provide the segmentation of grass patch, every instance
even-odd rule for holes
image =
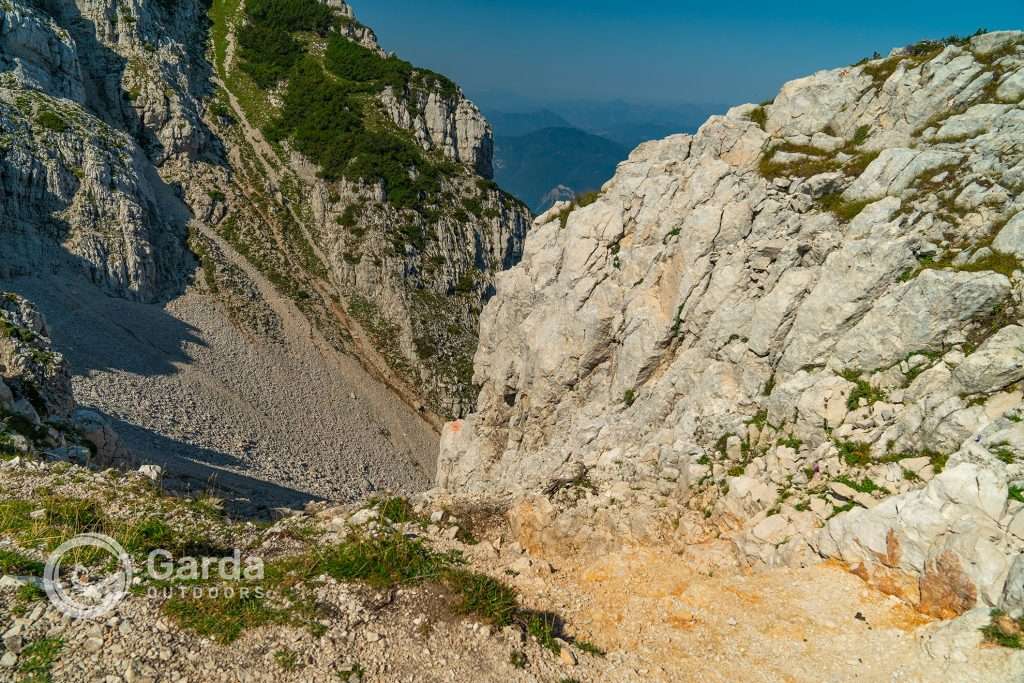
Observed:
[[[1012,299],[1008,299],[1000,304],[990,313],[977,320],[967,335],[967,339],[963,347],[963,354],[970,356],[992,336],[1008,325],[1017,324],[1017,318],[1008,312]]]
[[[396,533],[372,537],[361,537],[326,550],[314,558],[319,571],[341,581],[360,581],[376,588],[384,588],[403,583],[441,578],[446,569],[462,563],[456,554],[439,554],[432,551],[419,540],[410,539]]]
[[[1021,268],[1020,261],[1013,255],[997,251],[989,247],[986,255],[972,262],[954,265],[952,256],[937,260],[931,259],[922,260],[917,270],[913,272],[910,279],[925,270],[943,270],[950,269],[960,272],[995,272],[1010,278],[1013,273]]]
[[[866,443],[841,440],[834,441],[840,456],[847,465],[853,467],[865,467],[872,464],[870,444]]]
[[[52,110],[45,109],[36,114],[35,119],[36,124],[45,129],[51,131],[58,133],[66,132],[70,126],[62,117]]]
[[[400,497],[389,498],[369,501],[372,507],[376,508],[383,519],[395,524],[404,524],[411,523],[424,524],[426,520],[416,514],[410,502],[404,498]]]
[[[993,445],[990,450],[995,457],[1006,464],[1012,464],[1016,461],[1016,457],[1013,451],[1008,444],[1002,443]]]
[[[101,503],[93,500],[50,495],[34,501],[12,500],[0,502],[0,532],[11,534],[24,547],[46,550],[51,550],[76,535],[93,532],[106,534],[116,539],[130,555],[143,556],[158,548],[165,549],[175,556],[224,556],[230,554],[228,550],[213,543],[198,530],[186,531],[172,527],[159,516],[150,515],[129,522],[115,519],[105,513]],[[85,547],[76,549],[75,559],[85,564],[108,559],[104,552],[95,548]],[[35,518],[31,513],[41,511]]]
[[[447,570],[443,582],[459,596],[459,602],[456,608],[460,613],[476,616],[498,627],[503,627],[514,623],[520,612],[517,593],[513,588],[489,576],[462,570]]]
[[[776,445],[790,448],[795,451],[799,451],[803,444],[802,440],[794,436],[787,437],[784,437],[777,440]]]
[[[840,476],[834,480],[849,487],[854,490],[863,493],[870,494],[878,492],[888,493],[888,490],[875,484],[871,479],[866,477],[858,481],[845,476]]]
[[[767,121],[767,113],[764,106],[758,106],[750,112],[747,116],[749,120],[759,126],[763,131],[765,129]]]
[[[928,458],[933,471],[936,475],[941,473],[944,469],[949,459],[949,454],[943,454],[930,450],[925,450],[915,453],[888,453],[877,461],[881,463],[894,463],[911,458],[924,457]]]
[[[824,173],[840,170],[842,166],[836,158],[828,156],[825,152],[814,147],[788,144],[782,144],[770,148],[762,157],[758,166],[758,170],[761,176],[768,180],[772,180],[784,177],[792,177],[807,178]],[[780,152],[806,155],[803,159],[786,162],[777,161],[775,157]]]
[[[981,629],[985,642],[1011,649],[1024,649],[1024,639],[1021,638],[1024,631],[1024,619],[1012,619],[1001,610],[995,609],[990,612],[990,623]]]
[[[844,222],[849,222],[857,216],[872,202],[868,200],[852,201],[846,200],[842,197],[842,193],[836,193],[822,196],[818,201],[818,205],[822,210],[831,212]]]
[[[287,648],[283,648],[274,652],[274,659],[278,666],[282,668],[286,672],[293,672],[300,668],[299,655],[294,651]]]
[[[944,470],[949,458],[949,454],[942,454],[931,452],[923,453],[929,458],[935,474],[939,474]]]
[[[23,676],[22,683],[48,683],[53,680],[51,672],[54,663],[62,651],[64,643],[61,638],[44,638],[31,643],[21,652],[18,670]]]
[[[501,627],[515,625],[550,649],[557,646],[555,639],[560,624],[555,617],[521,608],[515,589],[489,576],[464,569],[462,556],[458,552],[438,553],[419,540],[394,532],[375,536],[356,536],[338,545],[270,563],[265,567],[265,578],[260,587],[266,597],[259,599],[239,595],[229,600],[193,596],[173,597],[164,604],[164,611],[183,627],[225,643],[232,642],[246,629],[272,624],[316,626],[316,607],[304,586],[323,574],[344,582],[361,582],[378,590],[416,583],[430,583],[443,587],[455,596],[454,611]],[[410,511],[386,500],[383,514],[406,519]]]
[[[27,557],[14,551],[5,549],[0,549],[0,575],[33,576],[42,576],[44,568],[44,563]]]
[[[397,130],[378,107],[372,96],[390,86],[401,99],[413,91],[437,92],[449,100],[459,95],[458,86],[440,74],[417,68],[393,56],[384,56],[344,37],[342,30],[350,21],[316,0],[251,0],[242,13],[236,0],[214,0],[210,11],[215,65],[249,116],[261,127],[272,146],[289,139],[294,148],[319,166],[321,176],[330,181],[341,180],[382,185],[390,203],[398,209],[425,210],[424,201],[439,192],[442,175],[459,173],[459,165],[426,155],[406,132]],[[244,21],[238,31],[239,69],[227,69],[227,45],[232,21],[241,14]],[[280,113],[269,103],[269,91],[287,80]],[[327,47],[322,52],[312,48],[316,43]]]
[[[881,152],[875,152],[866,152],[857,155],[844,166],[844,170],[847,174],[858,178],[876,158],[877,159]]]
[[[863,66],[862,72],[872,78],[872,87],[876,90],[880,90],[883,85],[897,70],[901,64],[906,64],[908,68],[914,68],[930,61],[941,54],[948,45],[966,45],[972,36],[961,36],[953,35],[939,40],[924,40],[906,47],[902,54],[882,59],[877,51],[871,60],[864,60],[855,66]],[[985,32],[981,29],[975,36]]]
[[[859,146],[866,142],[870,136],[872,129],[871,125],[861,125],[856,130],[851,142],[852,146]]]
[[[595,191],[578,195],[573,201],[558,214],[559,219],[562,229],[567,227],[568,218],[574,210],[588,206],[594,203],[599,199],[601,195],[600,191]]]
[[[832,512],[829,516],[829,520],[830,519],[838,515],[849,511],[856,507],[856,503],[851,501],[843,505],[834,507]]]
[[[850,412],[859,408],[861,399],[865,399],[868,405],[872,405],[887,398],[887,393],[874,387],[867,381],[862,378],[860,372],[848,370],[840,374],[844,379],[855,384],[855,386],[848,397],[847,402],[847,407]]]
[[[1013,273],[1021,268],[1020,262],[1015,255],[1000,252],[993,249],[988,255],[974,262],[966,264],[956,267],[956,270],[963,272],[974,272],[991,271],[1010,277]]]
[[[233,642],[246,630],[270,625],[299,626],[308,621],[302,617],[311,618],[312,606],[308,603],[283,601],[280,595],[272,595],[275,602],[271,604],[271,595],[266,593],[260,594],[254,586],[245,596],[237,589],[228,598],[227,594],[215,597],[198,597],[186,590],[184,595],[174,595],[163,604],[162,611],[181,627],[204,637],[208,637],[223,645]]]

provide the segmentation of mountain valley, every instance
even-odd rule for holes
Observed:
[[[1024,679],[1024,31],[990,31],[921,42],[786,83],[771,102],[741,105],[634,146],[655,131],[612,106],[485,116],[454,81],[389,53],[344,0],[0,0],[0,681],[134,683],[172,681],[421,682],[884,681],[1002,683]],[[113,542],[116,552],[71,546],[80,538]],[[230,563],[259,566],[258,576],[223,574]],[[69,594],[106,611],[68,610]]]

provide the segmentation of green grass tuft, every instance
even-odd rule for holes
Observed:
[[[867,405],[871,405],[880,401],[884,401],[887,397],[887,393],[880,389],[875,388],[868,381],[861,379],[861,373],[855,371],[847,370],[840,374],[846,380],[854,383],[855,387],[848,396],[847,405],[848,410],[852,411],[859,408],[861,399],[866,399]]]
[[[878,486],[874,481],[866,477],[858,481],[846,476],[840,476],[835,479],[836,482],[841,483],[859,492],[869,494],[876,492],[888,493],[888,490],[883,487]]]
[[[32,559],[14,551],[5,549],[0,549],[0,575],[33,576],[41,577],[45,566],[42,562]]]
[[[834,442],[839,452],[840,456],[848,466],[855,467],[865,467],[872,464],[871,453],[871,446],[867,443],[838,440]]]
[[[1013,649],[1024,649],[1024,639],[1021,632],[1024,628],[1024,619],[1011,619],[1002,610],[994,609],[990,612],[991,620],[989,624],[981,628],[984,641],[1003,647]]]
[[[767,113],[764,106],[758,106],[748,114],[748,119],[757,125],[763,130],[765,129],[767,121]]]
[[[849,222],[861,213],[872,201],[849,201],[844,199],[841,193],[836,193],[823,196],[818,201],[819,206],[823,210],[831,212],[844,222]]]
[[[53,680],[51,671],[54,663],[63,649],[63,640],[59,638],[44,638],[31,643],[21,652],[17,670],[24,675],[21,679],[22,683],[49,683]]]

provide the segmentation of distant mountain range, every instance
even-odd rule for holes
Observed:
[[[545,105],[513,96],[484,94],[478,98],[495,132],[495,178],[499,184],[526,202],[534,212],[542,212],[561,199],[571,199],[575,194],[596,189],[611,177],[617,164],[627,158],[631,150],[644,141],[663,138],[674,133],[693,133],[713,113],[726,111],[725,105],[646,105],[620,101],[604,102],[572,101]]]
[[[597,189],[612,176],[618,163],[627,157],[629,152],[625,147],[605,138],[571,127],[554,127],[537,130],[520,136],[495,136],[495,178],[500,185],[523,200],[536,212],[544,211],[559,199],[570,199],[577,193]]]

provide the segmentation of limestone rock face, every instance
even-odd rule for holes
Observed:
[[[97,412],[78,408],[73,395],[70,372],[64,357],[54,350],[47,324],[40,312],[32,303],[12,293],[0,292],[0,443],[5,455],[11,455],[10,450],[41,453],[51,457],[66,458],[75,453],[80,463],[106,468],[134,465],[134,457],[122,444],[107,418]],[[80,445],[90,443],[91,449]]]
[[[199,264],[185,245],[205,230],[218,232],[267,276],[338,346],[345,346],[386,378],[400,377],[407,402],[450,417],[468,412],[475,397],[469,368],[481,305],[493,290],[493,273],[518,261],[531,217],[524,206],[491,184],[493,141],[489,124],[457,86],[438,74],[417,69],[405,88],[387,87],[366,104],[374,121],[393,120],[390,129],[420,146],[441,180],[416,209],[395,210],[381,182],[327,181],[305,158],[287,148],[271,149],[261,131],[281,107],[281,89],[265,93],[256,111],[245,113],[232,89],[242,79],[237,32],[246,22],[245,3],[234,5],[225,30],[212,32],[220,44],[208,52],[211,30],[208,3],[192,0],[160,2],[13,0],[0,8],[0,188],[5,209],[0,218],[0,278],[67,269],[78,271],[113,295],[151,303],[175,296],[194,278]],[[341,35],[385,57],[373,30],[359,22],[348,2],[330,0]]]
[[[49,330],[41,314],[30,302],[13,294],[0,292],[0,374],[9,394],[13,390],[10,401],[20,397],[28,401],[41,419],[50,416],[61,418],[69,418],[75,406],[71,386],[71,376],[62,355],[52,350]]]
[[[816,539],[820,553],[843,560],[881,588],[917,603],[923,612],[942,618],[954,617],[972,609],[979,601],[992,607],[1001,605],[1009,571],[1024,547],[1021,539],[1008,532],[1013,516],[1008,514],[1006,467],[975,441],[951,458],[946,470],[921,489],[889,498],[872,509],[858,508],[831,520]],[[1020,610],[1019,597],[1010,597],[1011,607]]]
[[[1014,77],[1024,65],[1024,33],[1000,33],[895,52],[889,57],[792,81],[769,106],[741,106],[708,121],[695,136],[675,136],[638,147],[590,206],[558,206],[535,221],[520,265],[498,276],[496,295],[484,310],[473,381],[482,386],[476,412],[444,429],[438,480],[446,489],[501,493],[536,492],[582,471],[599,492],[627,482],[635,501],[691,501],[733,538],[746,562],[799,564],[809,555],[843,557],[907,589],[922,610],[945,616],[999,601],[1017,544],[1008,536],[1007,486],[1024,484],[1015,446],[986,441],[986,457],[961,463],[950,455],[1020,419],[1022,272],[1016,256],[1024,201],[1024,156],[1018,143],[1024,124]],[[824,539],[818,544],[815,531],[833,516]]]
[[[426,93],[406,93],[400,98],[389,88],[380,98],[388,114],[397,125],[413,132],[420,145],[427,150],[439,150],[448,159],[468,165],[485,178],[493,178],[493,133],[489,123],[476,106],[462,96],[461,92],[447,95],[438,91]]]
[[[191,260],[183,248],[187,210],[152,167],[174,155],[192,154],[204,141],[194,100],[188,95],[190,71],[188,53],[174,37],[197,32],[198,5],[180,2],[173,20],[163,15],[159,3],[124,5],[83,0],[78,3],[31,4],[10,2],[0,10],[0,57],[8,67],[0,78],[0,134],[4,150],[0,171],[5,210],[0,222],[0,271],[7,276],[34,272],[47,266],[82,269],[94,282],[118,295],[145,301],[157,299],[181,284]],[[126,101],[123,91],[133,92],[134,101]]]
[[[49,16],[24,6],[8,5],[0,9],[0,63],[3,72],[11,72],[15,79],[36,89],[81,103],[85,100],[84,85],[76,46],[69,33],[60,28]]]

